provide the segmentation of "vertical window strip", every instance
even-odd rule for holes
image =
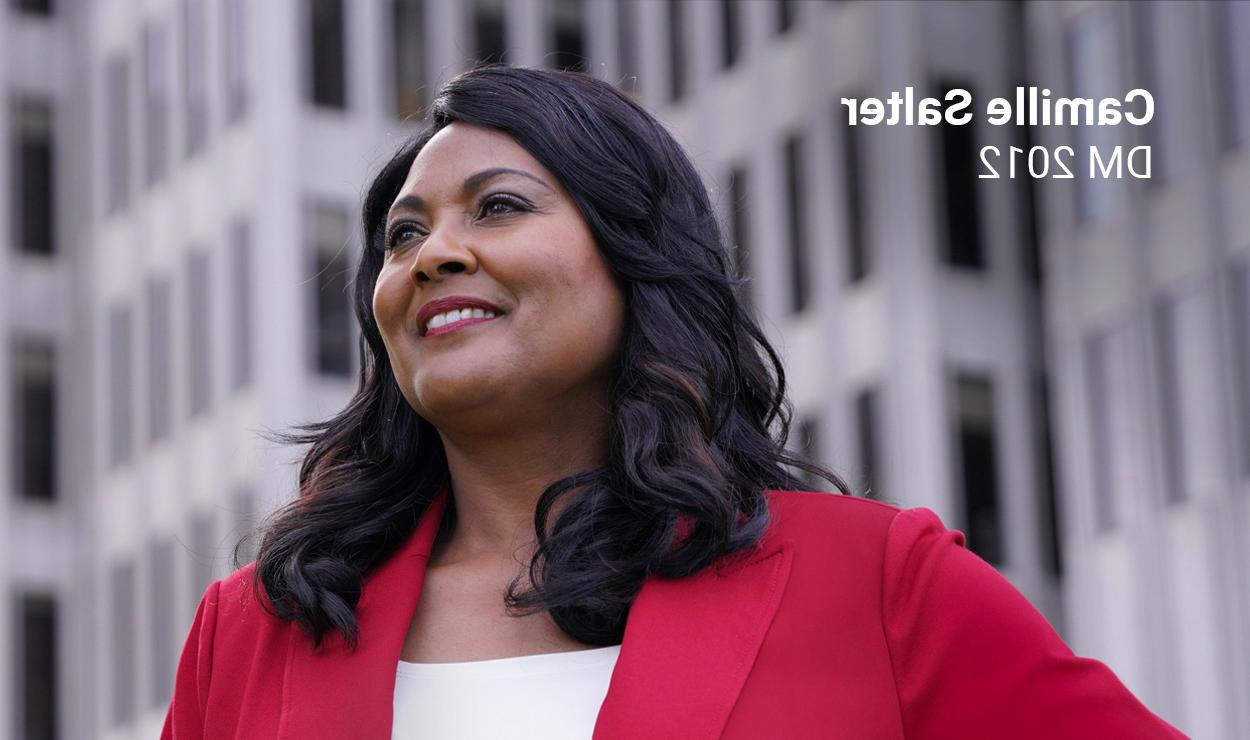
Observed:
[[[1116,53],[1118,47],[1113,19],[1105,6],[1078,15],[1069,27],[1065,38],[1069,85],[1073,97],[1104,98],[1123,94]],[[1086,224],[1100,219],[1111,211],[1114,203],[1116,183],[1106,179],[1077,177],[1074,181],[1076,223]],[[1092,145],[1104,151],[1116,142],[1117,133],[1113,127],[1087,126],[1075,126],[1073,132],[1075,147],[1078,152],[1088,152]]]
[[[17,249],[26,254],[49,255],[56,253],[55,240],[55,167],[54,108],[50,98],[21,95],[16,98],[12,106],[12,119],[14,132],[12,155],[11,208],[12,240]]]
[[[107,354],[109,371],[106,391],[107,415],[110,429],[108,436],[108,460],[111,468],[129,463],[133,452],[133,398],[134,378],[132,354],[132,312],[129,304],[119,304],[109,309],[107,318],[108,324],[106,334],[108,338]]]
[[[212,349],[211,298],[211,272],[209,254],[201,248],[193,248],[187,255],[187,310],[189,415],[193,418],[208,412],[212,397],[212,362],[215,355]]]
[[[188,561],[193,592],[197,601],[216,577],[218,554],[216,545],[215,522],[210,512],[197,511],[192,514],[190,525],[190,549]]]
[[[865,231],[866,209],[871,200],[865,197],[867,190],[866,174],[867,170],[863,165],[863,135],[857,126],[848,125],[845,117],[835,113],[834,121],[841,121],[841,125],[837,127],[841,135],[842,166],[847,252],[848,281],[854,283],[866,277],[871,267]],[[858,98],[858,93],[843,96]]]
[[[945,231],[943,259],[950,266],[983,270],[985,263],[980,211],[979,180],[975,169],[979,161],[974,120],[961,126],[944,122],[937,126],[939,192],[943,200]],[[958,88],[973,92],[973,100],[978,99],[968,84],[957,80],[939,80],[934,96],[942,100],[950,90]]]
[[[1125,495],[1136,487],[1133,454],[1135,419],[1132,413],[1134,405],[1128,388],[1131,382],[1126,327],[1095,331],[1085,338],[1087,405],[1089,413],[1088,424],[1090,432],[1090,465],[1092,473],[1093,527],[1096,533],[1108,532],[1120,526],[1123,520]]]
[[[750,193],[749,178],[745,164],[733,168],[730,173],[730,184],[729,188],[730,200],[730,240],[736,277],[743,280],[738,289],[739,298],[749,310],[753,310],[754,306],[750,235],[751,219]]]
[[[60,659],[59,618],[58,602],[52,594],[28,593],[20,597],[19,634],[15,643],[19,654],[18,698],[19,726],[23,728],[24,738],[56,738],[59,732],[60,701],[58,687],[58,663]]]
[[[134,619],[137,596],[134,565],[130,563],[118,563],[111,566],[107,597],[110,601],[108,638],[106,642],[111,675],[110,720],[114,727],[127,725],[135,720],[138,698],[136,693],[137,675],[136,651],[138,647],[135,631]]]
[[[231,388],[237,391],[251,384],[253,372],[254,354],[254,323],[259,317],[255,314],[252,282],[253,268],[252,264],[253,258],[251,224],[246,218],[236,218],[230,226],[230,247],[231,277],[230,284],[233,294],[230,307],[233,341],[233,350],[231,358]]]
[[[507,47],[508,43],[505,19],[505,6],[502,0],[475,0],[474,5],[474,64],[506,63],[507,58]]]
[[[639,18],[634,0],[617,0],[616,8],[617,45],[619,85],[623,91],[639,94],[639,83],[638,76],[639,68],[637,42]]]
[[[589,65],[586,55],[586,45],[585,34],[586,16],[584,0],[553,0],[552,11],[552,53],[550,59],[550,66],[556,69],[566,69],[583,72],[588,71]]]
[[[1240,445],[1241,455],[1240,464],[1243,477],[1250,479],[1250,257],[1242,257],[1235,265],[1229,276],[1233,283],[1230,293],[1233,301],[1232,312],[1236,363],[1237,393],[1240,400],[1240,412],[1242,436]]]
[[[31,337],[19,337],[13,349],[14,415],[14,432],[12,436],[15,482],[19,495],[26,500],[51,502],[57,498],[57,429],[56,356],[55,345],[50,339]]]
[[[106,111],[106,123],[105,140],[108,175],[105,206],[106,214],[110,215],[122,210],[128,205],[131,187],[130,148],[131,111],[130,106],[130,67],[127,57],[118,55],[107,60],[105,65]]]
[[[790,256],[791,313],[799,313],[806,309],[810,302],[810,274],[805,236],[806,226],[805,180],[803,169],[804,145],[800,134],[793,133],[786,137],[783,147],[783,167],[785,206],[788,215],[786,220],[787,238]]]
[[[150,687],[148,703],[151,707],[159,709],[166,707],[171,699],[177,660],[177,622],[175,610],[177,602],[174,596],[174,548],[171,540],[160,538],[151,542],[149,547],[150,591],[149,595],[150,617]]]
[[[877,499],[881,499],[883,495],[880,484],[879,459],[879,435],[878,392],[873,388],[865,388],[855,398],[856,422],[860,456],[860,472],[865,497]]]
[[[1224,0],[1213,7],[1216,17],[1216,65],[1221,85],[1220,94],[1215,97],[1220,107],[1220,143],[1225,150],[1232,150],[1240,147],[1250,141],[1250,45],[1245,42],[1250,36],[1250,3],[1238,0]]]
[[[226,84],[226,93],[225,97],[227,122],[235,123],[243,119],[246,115],[249,103],[247,75],[247,0],[223,0],[224,24],[224,76]]]
[[[730,69],[736,64],[741,52],[741,14],[740,0],[719,0],[721,43],[721,68]]]
[[[1000,509],[997,439],[994,416],[995,402],[992,382],[989,377],[960,372],[954,375],[952,382],[955,421],[957,464],[965,524],[969,548],[990,563],[1000,566],[1004,561],[1004,548]]]
[[[1042,527],[1042,561],[1051,575],[1060,577],[1063,573],[1061,526],[1055,477],[1049,383],[1045,370],[1034,373],[1032,383],[1032,393],[1039,503],[1037,509]]]
[[[347,43],[343,0],[308,0],[308,50],[309,98],[314,106],[344,110],[347,106]]]
[[[144,27],[142,37],[145,123],[144,139],[145,143],[145,184],[150,187],[161,181],[168,170],[168,119],[169,95],[167,73],[168,65],[166,28],[161,24],[154,22]]]
[[[147,383],[148,393],[148,442],[153,443],[169,437],[172,425],[172,334],[171,317],[173,309],[169,279],[162,277],[150,277],[145,285],[148,331],[147,343],[148,373]]]
[[[208,130],[207,76],[205,65],[205,36],[206,18],[204,0],[183,0],[181,10],[183,45],[183,77],[185,108],[185,154],[190,158],[205,148]]]
[[[313,325],[314,370],[325,375],[344,377],[349,376],[353,370],[355,353],[349,289],[350,267],[348,253],[350,238],[350,216],[344,207],[334,204],[320,203],[312,207],[311,223],[314,231],[311,235],[314,276]]]
[[[395,85],[394,94],[395,113],[401,120],[406,120],[418,114],[425,104],[425,67],[424,63],[425,41],[424,33],[425,19],[425,0],[392,0],[393,52],[393,68]]]
[[[677,102],[686,95],[687,75],[685,55],[685,38],[683,1],[679,0],[668,0],[666,7],[667,13],[669,64],[669,96],[670,102]]]

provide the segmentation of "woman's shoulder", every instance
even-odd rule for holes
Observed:
[[[807,533],[817,533],[825,536],[840,531],[853,531],[860,536],[874,533],[882,537],[886,535],[894,519],[902,513],[914,510],[881,501],[853,495],[815,491],[771,489],[764,492],[769,504],[771,528],[779,534],[795,536]]]
[[[203,594],[200,608],[205,618],[210,619],[217,634],[238,633],[242,636],[259,637],[268,629],[280,629],[288,625],[273,615],[266,607],[263,584],[256,580],[255,560],[212,583]]]
[[[797,554],[806,553],[827,562],[854,563],[858,568],[872,564],[880,568],[892,569],[904,565],[920,550],[941,549],[953,546],[962,549],[966,539],[961,531],[947,529],[935,512],[925,507],[907,507],[863,497],[834,493],[794,490],[767,490],[765,494],[769,503],[770,524],[761,545],[789,541]]]

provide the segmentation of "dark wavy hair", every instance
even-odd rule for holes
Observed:
[[[487,65],[462,74],[448,82],[432,104],[428,128],[408,140],[377,174],[363,199],[363,245],[352,289],[363,360],[356,394],[337,416],[276,435],[282,442],[311,445],[301,465],[298,497],[272,515],[262,531],[253,584],[262,603],[279,618],[296,622],[319,646],[328,630],[337,630],[353,648],[359,635],[354,613],[364,577],[409,539],[419,518],[450,476],[437,429],[414,412],[400,392],[372,310],[372,295],[383,258],[385,218],[417,154],[435,133],[457,120],[504,131],[559,179],[579,209],[609,267],[624,289],[627,312],[612,397],[607,457],[600,465],[550,483],[537,502],[534,523],[538,547],[529,566],[530,590],[519,592],[519,575],[503,595],[510,614],[524,615],[548,610],[561,630],[585,644],[607,645],[621,642],[629,609],[647,575],[683,577],[706,568],[724,555],[753,548],[769,523],[765,489],[801,489],[805,485],[788,468],[798,468],[828,480],[843,495],[851,492],[838,474],[785,449],[792,415],[781,361],[735,291],[744,280],[733,275],[714,211],[698,172],[672,136],[638,104],[606,82],[578,73]],[[549,530],[546,521],[554,502],[570,497]],[[454,523],[454,498],[449,495],[444,528]]]

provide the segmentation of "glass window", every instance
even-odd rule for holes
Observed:
[[[1068,30],[1067,43],[1070,97],[1095,99],[1121,96],[1125,93],[1120,82],[1121,75],[1116,60],[1118,46],[1112,17],[1105,6],[1078,15]],[[1076,218],[1078,223],[1086,223],[1103,218],[1114,206],[1114,181],[1100,178],[1079,177],[1074,178],[1076,198]],[[1077,125],[1072,127],[1078,161],[1088,161],[1090,147],[1097,147],[1102,156],[1109,157],[1119,135],[1117,126]]]
[[[108,436],[108,459],[111,466],[126,464],[130,461],[133,449],[133,398],[134,378],[132,354],[133,332],[132,312],[129,305],[123,304],[109,308],[107,333],[108,341],[107,351],[109,372],[106,396],[110,432]]]
[[[1241,452],[1241,469],[1244,476],[1250,479],[1250,259],[1243,257],[1231,272],[1233,308],[1232,312],[1233,328],[1235,334],[1237,391],[1240,399],[1242,438],[1240,446]]]
[[[668,0],[667,5],[670,87],[669,92],[670,101],[675,102],[681,99],[686,93],[687,74],[685,56],[686,47],[682,0]]]
[[[172,335],[171,318],[172,308],[171,288],[167,277],[150,277],[146,284],[146,294],[148,330],[147,354],[148,358],[148,442],[155,442],[169,437],[172,425]]]
[[[226,117],[228,122],[237,122],[245,116],[248,108],[246,14],[246,0],[225,0],[223,5],[224,13],[224,53],[226,92]]]
[[[806,309],[810,301],[810,275],[805,234],[806,228],[805,177],[803,171],[804,145],[800,134],[792,133],[786,137],[783,147],[783,167],[787,238],[790,256],[791,312],[798,313]]]
[[[206,252],[196,249],[187,254],[187,274],[188,320],[190,417],[195,417],[207,411],[211,403],[212,389],[212,363],[213,359],[211,325],[211,274],[209,256]]]
[[[1152,120],[1140,128],[1144,144],[1152,147],[1152,164],[1151,177],[1143,182],[1148,188],[1165,182],[1170,166],[1168,147],[1164,144],[1168,114],[1173,102],[1160,74],[1160,57],[1166,53],[1170,40],[1170,30],[1161,14],[1165,10],[1157,1],[1133,3],[1129,8],[1129,26],[1132,38],[1135,79],[1133,86],[1148,90],[1154,98],[1155,104]]]
[[[56,599],[51,594],[26,594],[21,597],[19,631],[16,644],[20,654],[20,672],[17,683],[20,699],[16,709],[20,714],[17,719],[25,740],[51,740],[58,737],[58,710],[59,700],[57,664],[59,659],[58,612]]]
[[[1093,333],[1085,339],[1087,401],[1094,507],[1094,529],[1099,532],[1112,530],[1123,523],[1128,497],[1141,488],[1135,453],[1139,443],[1140,417],[1135,411],[1140,406],[1134,401],[1135,376],[1130,354],[1129,333],[1127,327],[1115,327]]]
[[[739,297],[749,310],[753,307],[753,291],[750,242],[750,191],[747,171],[744,165],[732,168],[729,179],[730,211],[729,228],[730,226],[729,242],[732,252],[735,275],[746,281],[739,286]]]
[[[314,370],[323,374],[337,376],[348,376],[353,372],[355,351],[349,287],[350,267],[348,256],[351,218],[347,210],[339,205],[323,204],[313,206],[311,239],[316,292],[313,298],[314,317],[312,345],[315,349]]]
[[[21,251],[28,254],[48,255],[55,252],[55,170],[53,111],[51,99],[22,96],[16,99],[12,109],[13,141],[11,174],[13,244]]]
[[[1033,411],[1037,473],[1038,477],[1039,503],[1038,509],[1042,530],[1041,540],[1043,549],[1042,560],[1049,573],[1055,576],[1062,576],[1063,572],[1060,530],[1061,524],[1059,516],[1054,467],[1049,385],[1046,373],[1042,371],[1033,374]]]
[[[976,139],[976,116],[972,121],[963,125],[953,125],[944,122],[936,127],[939,151],[938,168],[945,232],[943,259],[949,266],[982,270],[985,266],[980,217],[978,179],[976,169],[980,161]],[[970,91],[974,101],[979,99],[968,83],[952,80],[939,81],[933,96],[943,100],[950,90],[958,88]]]
[[[963,515],[969,548],[989,563],[1002,565],[1004,554],[1000,508],[997,438],[996,434],[994,389],[990,377],[958,372],[952,379],[952,394],[954,402],[957,490],[962,493]]]
[[[1225,149],[1233,149],[1250,141],[1250,45],[1246,41],[1250,36],[1250,4],[1242,0],[1224,0],[1216,6],[1216,48],[1218,56],[1217,63],[1221,86],[1220,93],[1215,97],[1221,108],[1221,142]]]
[[[128,204],[131,185],[130,164],[130,134],[131,122],[130,99],[130,76],[128,60],[122,56],[115,56],[108,59],[105,64],[106,110],[106,160],[107,166],[106,213],[112,214],[125,208]]]
[[[863,492],[866,497],[878,499],[882,498],[880,479],[879,425],[878,392],[875,388],[866,388],[856,395],[855,402],[855,418],[859,449],[860,474],[863,482]]]
[[[185,154],[191,157],[205,148],[208,130],[207,79],[205,57],[205,39],[206,17],[204,0],[183,0],[181,11],[183,43],[183,72],[185,103]]]
[[[799,419],[797,426],[797,452],[803,457],[817,463],[821,463],[823,444],[822,426],[820,420],[815,417],[808,416]],[[799,469],[803,479],[812,490],[824,490],[823,479],[808,471]]]
[[[168,47],[166,30],[164,25],[153,23],[144,27],[142,36],[145,122],[145,184],[150,186],[160,181],[165,175],[168,168],[169,88],[167,76],[168,64]]]
[[[238,555],[240,563],[245,564],[256,558],[258,545],[256,526],[259,518],[258,496],[250,486],[242,485],[235,488],[233,505],[235,516],[235,529],[239,544]]]
[[[347,108],[346,64],[347,59],[344,6],[342,0],[309,0],[309,37],[308,42],[309,64],[310,100],[315,106],[342,109]]]
[[[639,68],[637,43],[639,18],[634,0],[618,0],[616,7],[616,21],[620,88],[626,91],[637,94],[639,90],[638,78]]]
[[[849,126],[846,118],[835,112],[834,121],[840,121],[838,128],[841,137],[842,165],[842,174],[846,228],[848,271],[849,282],[855,283],[866,277],[870,268],[868,246],[865,231],[867,205],[871,200],[865,197],[868,186],[866,179],[867,170],[863,165],[863,136],[859,126]],[[860,97],[858,93],[850,93],[844,97]]]
[[[127,725],[135,719],[138,697],[136,692],[137,676],[135,620],[137,592],[134,566],[130,563],[119,563],[111,566],[109,576],[109,588],[106,596],[110,599],[108,657],[111,679],[111,695],[110,716],[113,726]]]
[[[553,34],[551,66],[557,69],[569,69],[584,72],[589,69],[585,46],[585,8],[583,0],[553,0],[552,12],[553,18]]]
[[[406,119],[419,113],[425,104],[424,53],[424,0],[394,0],[392,4],[392,20],[394,57],[393,62],[395,87],[394,94],[395,113],[399,118]]]
[[[474,4],[474,25],[475,57],[475,64],[501,63],[505,61],[507,46],[507,39],[503,0],[476,0]]]
[[[1194,497],[1196,491],[1218,485],[1217,473],[1221,464],[1218,453],[1222,440],[1214,430],[1219,415],[1218,380],[1215,357],[1207,338],[1212,324],[1205,290],[1164,295],[1156,302],[1157,344],[1164,452],[1167,474],[1164,498],[1171,503]]]
[[[12,5],[18,12],[30,15],[51,16],[54,12],[52,0],[12,0]]]
[[[50,501],[56,499],[57,435],[56,352],[51,340],[27,337],[18,339],[13,351],[15,388],[14,399],[14,430],[13,434],[15,482],[18,494],[28,500]]]
[[[148,700],[151,707],[165,708],[171,699],[178,656],[179,638],[176,616],[177,601],[174,597],[174,549],[172,541],[165,539],[156,539],[149,544],[151,644],[150,689]]]
[[[192,589],[197,602],[216,577],[218,555],[214,520],[210,513],[199,511],[193,513],[190,524],[190,556],[189,560]]]
[[[788,32],[793,27],[795,19],[795,3],[791,0],[774,0],[774,7],[776,14],[776,26],[778,34],[783,34]]]
[[[741,0],[719,0],[720,17],[721,45],[721,67],[727,69],[734,66],[741,53],[741,11],[740,4]]]
[[[1037,287],[1042,284],[1044,277],[1044,269],[1041,251],[1040,227],[1038,217],[1038,182],[1035,178],[1024,176],[1017,179],[1015,191],[1016,200],[1020,215],[1020,230],[1024,273]],[[1019,127],[1021,149],[1026,152],[1031,152],[1035,143],[1032,126]]]
[[[238,218],[230,226],[231,298],[230,307],[233,344],[231,371],[231,386],[235,391],[251,384],[253,370],[253,325],[257,318],[253,306],[251,224],[247,219]]]

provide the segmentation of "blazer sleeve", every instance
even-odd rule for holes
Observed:
[[[1076,656],[1043,616],[993,567],[964,547],[964,534],[945,528],[935,513],[923,508],[901,510],[891,522],[886,539],[883,578],[883,619],[906,738],[1013,738],[1017,740],[1132,738],[1143,740],[1170,740],[1187,737],[1151,712],[1100,661]]]
[[[199,604],[195,618],[183,648],[176,672],[173,696],[165,720],[160,740],[201,740],[204,736],[204,719],[213,662],[213,646],[220,596],[220,581],[216,581],[208,587]]]

